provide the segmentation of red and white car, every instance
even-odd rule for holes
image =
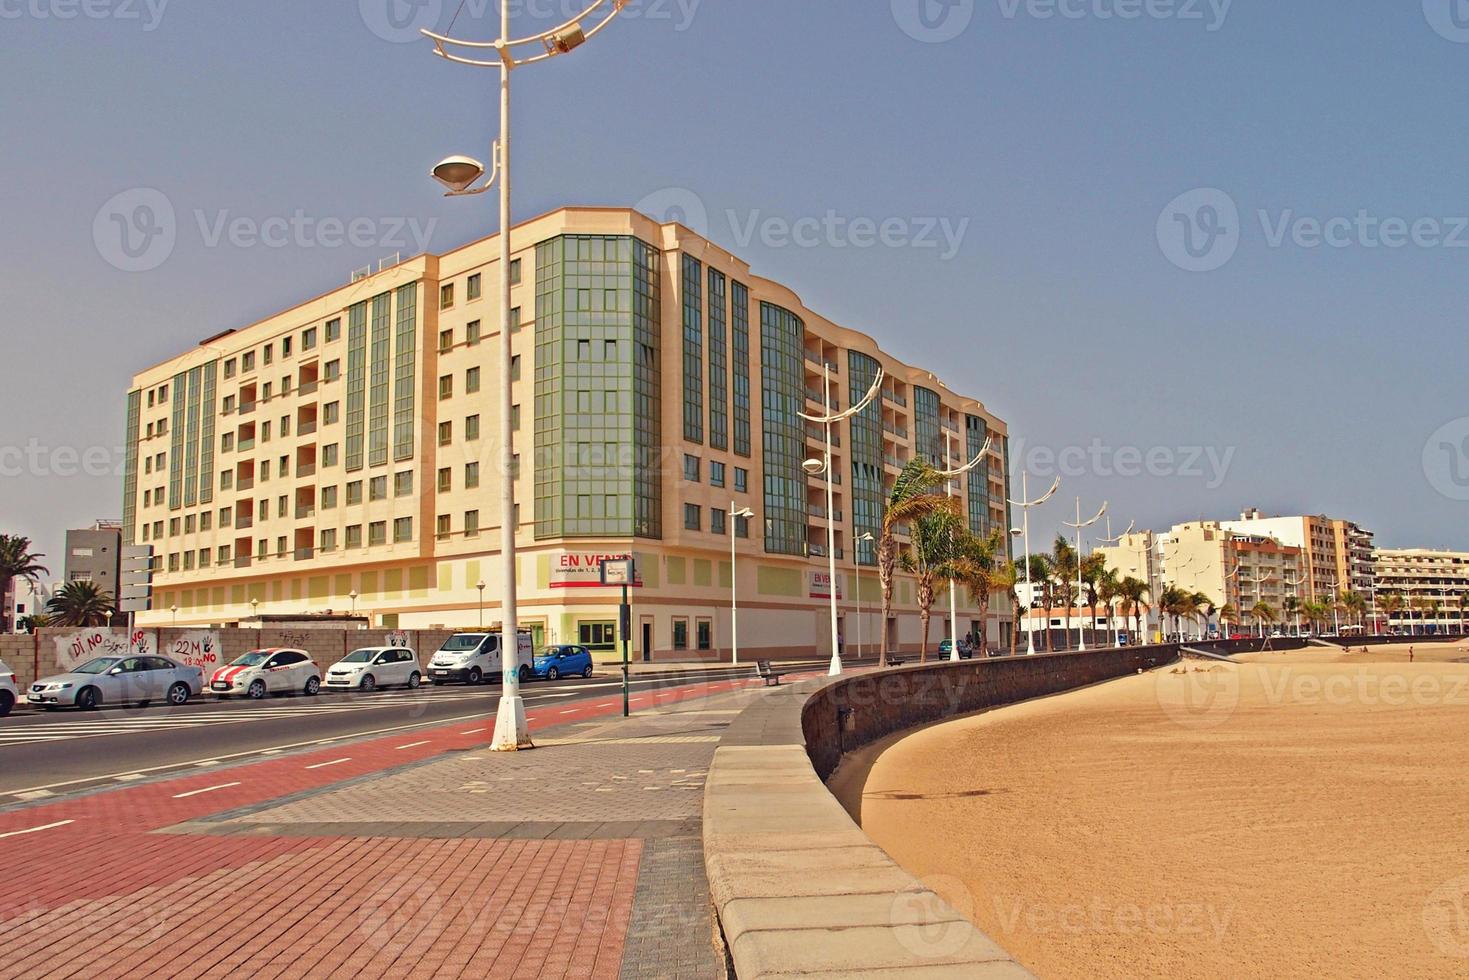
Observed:
[[[270,648],[247,652],[214,672],[210,679],[209,690],[220,696],[244,695],[254,699],[264,698],[269,694],[293,693],[298,692],[312,697],[319,692],[322,672],[306,651],[283,648]]]

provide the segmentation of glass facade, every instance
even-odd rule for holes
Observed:
[[[702,263],[686,255],[682,259],[683,327],[683,419],[685,440],[702,443],[704,438],[703,417],[703,338],[702,315]]]
[[[537,245],[535,400],[535,533],[537,537],[661,537],[661,484],[657,457],[661,442],[659,252],[637,239],[614,236],[562,236]]]
[[[977,534],[987,534],[991,530],[989,477],[991,456],[987,453],[984,458],[967,476],[967,498],[968,522],[971,531]],[[973,459],[984,447],[987,431],[985,422],[982,418],[971,415],[965,415],[966,451],[965,463]]]
[[[181,372],[173,376],[170,389],[173,393],[173,398],[170,423],[171,431],[169,457],[169,484],[168,501],[170,509],[177,509],[182,506],[183,496],[182,490],[184,459],[185,421],[187,372]]]
[[[749,320],[750,302],[748,288],[737,280],[731,283],[731,327],[733,415],[733,449],[736,454],[748,458],[751,454],[751,409]]]
[[[194,367],[187,374],[187,390],[175,388],[175,398],[186,397],[184,461],[183,472],[183,506],[195,506],[198,502],[198,484],[201,386],[202,382],[202,367]]]
[[[854,550],[858,564],[876,565],[876,540],[880,535],[884,497],[881,398],[877,398],[866,409],[849,420],[851,467],[851,501]],[[856,351],[848,351],[848,371],[850,383],[849,404],[855,405],[865,396],[875,382],[880,365],[875,359]],[[857,541],[865,533],[872,533],[874,541],[870,542]]]
[[[348,311],[345,440],[345,469],[349,472],[362,470],[364,463],[366,368],[366,327],[367,303],[354,304]]]
[[[914,387],[915,452],[936,466],[943,466],[945,448],[940,427],[940,397],[936,392],[922,387]]]
[[[807,536],[806,479],[802,466],[805,454],[804,421],[798,416],[805,404],[803,363],[804,325],[800,318],[775,304],[761,303],[762,418],[765,548],[768,553],[805,556]]]
[[[213,502],[216,417],[218,359],[203,365],[203,377],[202,396],[200,412],[201,416],[198,471],[197,469],[198,503],[207,504]]]
[[[727,280],[723,273],[711,268],[708,273],[708,289],[709,427],[709,445],[711,449],[724,450],[728,448],[728,364],[726,341]]]
[[[133,544],[137,542],[136,525],[139,441],[142,391],[138,389],[128,392],[126,414],[126,446],[123,503],[123,523],[122,544]]]
[[[400,461],[411,459],[414,453],[415,385],[417,336],[417,299],[418,283],[400,287],[396,292],[397,312],[394,363],[393,460]]]
[[[388,459],[388,443],[389,393],[391,358],[392,294],[386,293],[373,297],[372,304],[368,401],[368,466],[386,465]]]

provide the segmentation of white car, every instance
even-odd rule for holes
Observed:
[[[458,633],[448,639],[433,656],[429,666],[430,677],[436,685],[454,681],[460,681],[471,685],[500,678],[502,663],[499,634],[481,633]],[[521,632],[518,639],[520,674],[522,680],[527,679],[533,657],[532,639],[529,632]]]
[[[415,651],[409,648],[371,647],[355,650],[328,669],[323,685],[329,689],[352,689],[369,692],[379,687],[401,685],[411,689],[419,688],[422,676]]]
[[[213,673],[209,686],[210,690],[220,696],[245,695],[253,699],[260,699],[272,694],[299,692],[313,697],[320,689],[321,671],[306,651],[295,649],[270,648],[247,652]]]
[[[18,699],[19,695],[15,680],[15,674],[0,660],[0,718],[8,715]]]

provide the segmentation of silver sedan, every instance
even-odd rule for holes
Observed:
[[[69,672],[40,679],[27,688],[26,697],[27,704],[47,709],[72,706],[82,709],[92,709],[104,704],[148,703],[161,700],[178,707],[203,690],[203,677],[200,668],[184,666],[166,657],[151,656],[99,657],[80,665]]]

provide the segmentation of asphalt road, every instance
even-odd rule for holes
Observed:
[[[285,696],[260,700],[200,700],[176,709],[163,704],[142,708],[105,707],[96,711],[18,711],[0,721],[0,806],[231,761],[240,761],[362,736],[395,734],[460,721],[471,729],[483,725],[488,742],[501,689],[497,683],[470,688],[456,685],[378,691],[368,695],[323,692],[319,697]],[[522,693],[528,710],[591,700],[621,703],[621,677],[598,674],[591,679],[523,684]],[[633,693],[686,685],[701,680],[717,681],[753,675],[753,669],[700,671],[630,681]]]

